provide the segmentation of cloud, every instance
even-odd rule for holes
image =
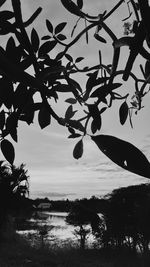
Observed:
[[[70,194],[60,193],[50,192],[46,192],[45,190],[43,191],[35,191],[31,193],[31,196],[33,199],[38,198],[46,198],[46,197],[52,200],[52,199],[56,200],[54,199],[62,199],[66,198],[65,199],[69,196],[75,197],[74,196],[77,194]]]

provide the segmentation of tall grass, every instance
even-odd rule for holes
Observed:
[[[25,239],[17,234],[13,234],[15,235],[9,241],[8,239],[4,242],[0,244],[0,267],[27,267],[25,266],[34,267],[135,267],[150,267],[150,255],[138,256],[125,251],[122,252],[116,251],[101,250],[92,248],[83,250],[81,250],[71,242],[63,243],[58,242],[53,246],[46,244],[43,246],[36,246],[32,247],[26,238]]]

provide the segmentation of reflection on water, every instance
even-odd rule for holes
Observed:
[[[35,227],[31,228],[31,227],[27,229],[31,229],[29,230],[17,231],[21,234],[25,235],[30,241],[33,246],[38,244],[36,243],[39,242],[43,245],[44,240],[49,243],[53,244],[54,240],[54,244],[61,245],[66,244],[70,244],[70,240],[72,244],[77,245],[77,237],[74,233],[75,227],[67,224],[65,220],[67,213],[65,212],[36,212],[33,214],[33,218],[29,220],[29,224],[30,223]],[[90,233],[87,240],[87,244],[89,247],[94,244],[94,236]],[[42,232],[45,227],[46,233],[46,235],[42,237],[40,231]],[[87,226],[87,229],[89,229],[89,226]]]
[[[73,233],[74,229],[74,227],[70,225],[68,225],[65,221],[67,214],[66,212],[40,212],[38,211],[34,213],[32,218],[29,221],[33,226],[34,229],[18,231],[21,234],[31,234],[36,233],[39,228],[43,226],[46,226],[48,230],[48,234],[47,239],[51,240],[52,238],[53,237],[58,238],[63,241],[64,240],[70,238],[73,240],[75,237]]]
[[[62,240],[69,238],[73,239],[74,237],[73,230],[74,232],[74,227],[69,225],[65,222],[65,219],[67,215],[67,213],[63,212],[50,212],[45,214],[49,215],[46,221],[47,225],[49,225],[54,226],[51,231],[51,234],[56,236],[58,238]]]

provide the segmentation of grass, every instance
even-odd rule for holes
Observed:
[[[135,267],[150,267],[150,255],[143,257],[138,257],[133,255],[116,253],[105,252],[95,249],[86,249],[85,251],[81,251],[80,249],[73,247],[69,243],[61,247],[57,245],[54,247],[48,247],[47,245],[42,247],[32,247],[24,238],[19,236],[20,235],[15,234],[14,237],[0,244],[0,267],[53,267]]]

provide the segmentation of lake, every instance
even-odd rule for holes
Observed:
[[[73,242],[77,240],[77,239],[74,233],[75,227],[72,226],[67,224],[65,220],[67,213],[65,212],[40,212],[38,211],[33,214],[33,218],[32,218],[28,221],[34,226],[33,229],[27,230],[21,230],[17,231],[19,234],[29,236],[37,234],[40,236],[41,231],[46,230],[47,234],[45,235],[45,239],[50,242],[57,241],[61,241],[62,243],[68,240],[69,239]],[[93,241],[93,237],[90,233],[88,240],[88,243],[91,243]]]

